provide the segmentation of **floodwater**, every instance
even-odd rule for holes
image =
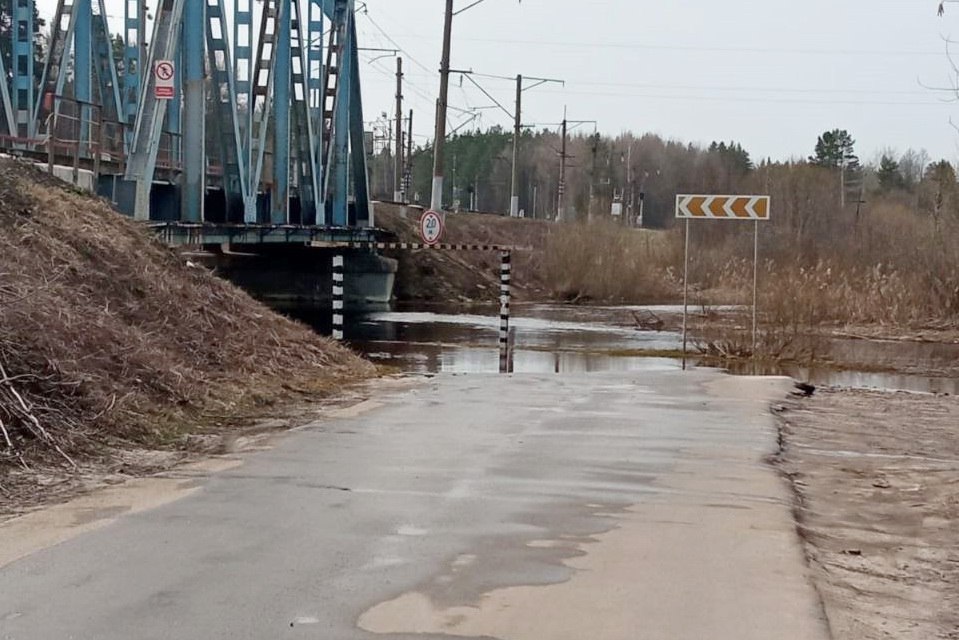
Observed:
[[[515,373],[574,373],[612,371],[674,370],[683,367],[680,358],[658,357],[657,353],[679,351],[683,345],[679,333],[636,330],[632,317],[633,312],[674,313],[682,309],[675,306],[588,307],[563,305],[526,305],[514,307],[511,320],[512,364]],[[346,339],[356,349],[377,363],[416,373],[496,373],[499,369],[498,334],[499,324],[498,307],[476,307],[466,311],[432,306],[362,315],[347,322]],[[758,369],[746,362],[732,372],[742,374],[782,374],[823,386],[959,394],[959,379],[911,374],[843,371],[825,367],[767,366]],[[959,358],[959,345],[939,345],[848,340],[839,340],[831,347],[851,361],[880,364],[891,368],[936,370]]]

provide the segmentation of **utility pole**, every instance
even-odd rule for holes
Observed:
[[[844,210],[846,202],[845,189],[845,150],[842,151],[843,156],[840,160],[839,170],[840,176],[840,197],[841,209]]]
[[[627,214],[625,217],[626,226],[630,227],[634,226],[635,189],[635,184],[632,172],[632,154],[633,142],[631,138],[627,149],[626,172],[626,178],[628,191],[627,208]]]
[[[561,137],[562,135],[560,156],[561,160],[560,165],[560,175],[558,192],[557,221],[566,221],[565,202],[566,178],[567,160],[570,157],[567,152],[567,142],[569,127],[568,125],[573,124],[573,128],[582,124],[593,124],[595,128],[598,122],[594,120],[579,120],[569,121],[566,117],[566,113],[564,108],[564,118],[561,124]],[[592,183],[593,177],[591,174],[590,183],[590,198],[592,198]],[[597,133],[594,128],[594,137]],[[591,173],[596,173],[594,168]],[[593,149],[595,158],[595,148]]]
[[[567,121],[565,117],[562,122],[562,137],[560,159],[560,172],[558,190],[557,221],[565,221],[564,201],[566,181],[567,147]]]
[[[397,61],[396,79],[397,83],[396,98],[395,152],[394,163],[394,202],[403,202],[403,196],[403,112],[402,108],[403,102],[403,58],[398,56]]]
[[[595,188],[597,169],[598,141],[598,134],[594,134],[591,138],[590,142],[591,154],[591,158],[589,190],[587,219],[591,221],[593,217],[594,202],[595,196]]]
[[[514,218],[519,217],[519,201],[518,170],[519,154],[518,154],[522,123],[521,120],[522,98],[523,84],[523,76],[519,73],[516,78],[516,96],[512,159],[511,189],[510,216]]]
[[[553,79],[530,77],[525,78],[520,73],[516,78],[516,100],[514,118],[513,151],[512,164],[510,214],[511,217],[519,217],[519,187],[518,170],[519,156],[518,152],[522,131],[522,94],[524,90],[529,90],[546,83],[558,83],[565,86],[565,81]],[[535,81],[533,85],[524,89],[523,84],[525,79]]]
[[[405,171],[404,198],[404,204],[411,202],[412,179],[413,159],[413,112],[412,108],[409,112],[407,138],[406,142]]]
[[[440,92],[436,107],[436,124],[434,142],[434,155],[431,203],[430,209],[440,212],[443,208],[444,168],[443,170],[445,140],[446,136],[451,44],[452,22],[454,11],[454,0],[446,0],[446,4],[443,43],[440,74],[441,75]]]

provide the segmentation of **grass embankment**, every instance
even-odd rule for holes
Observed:
[[[676,249],[661,233],[626,229],[612,224],[582,224],[560,225],[541,220],[516,219],[490,214],[447,214],[444,242],[454,243],[510,245],[521,249],[513,253],[513,292],[518,299],[527,301],[628,302],[663,301],[675,296],[677,278],[673,270],[660,270],[659,265],[670,262]],[[492,252],[469,252],[420,251],[416,252],[397,252],[394,256],[400,263],[395,294],[400,301],[448,302],[494,302],[499,296],[499,256]],[[395,233],[402,242],[419,242],[418,221],[423,209],[411,206],[404,218],[398,205],[376,204],[377,225]]]
[[[148,231],[112,210],[106,202],[80,192],[23,163],[3,159],[0,170],[0,498],[30,483],[33,473],[55,469],[68,472],[111,463],[116,453],[132,448],[187,449],[191,434],[215,431],[270,412],[283,401],[332,394],[346,382],[374,374],[373,367],[349,351],[270,311],[245,293],[154,241]]]

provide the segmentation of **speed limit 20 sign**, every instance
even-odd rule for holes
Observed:
[[[427,245],[436,245],[442,237],[444,230],[444,223],[441,214],[435,211],[429,210],[424,213],[420,220],[420,235],[423,242]]]

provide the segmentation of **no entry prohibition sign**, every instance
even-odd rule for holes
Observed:
[[[420,235],[423,242],[427,245],[432,246],[437,244],[442,237],[444,230],[444,225],[442,217],[438,212],[431,210],[427,210],[422,216],[420,220]]]
[[[175,69],[173,61],[169,60],[159,60],[155,63],[153,71],[155,79],[155,97],[162,100],[173,99],[175,94],[174,82],[175,78]]]

